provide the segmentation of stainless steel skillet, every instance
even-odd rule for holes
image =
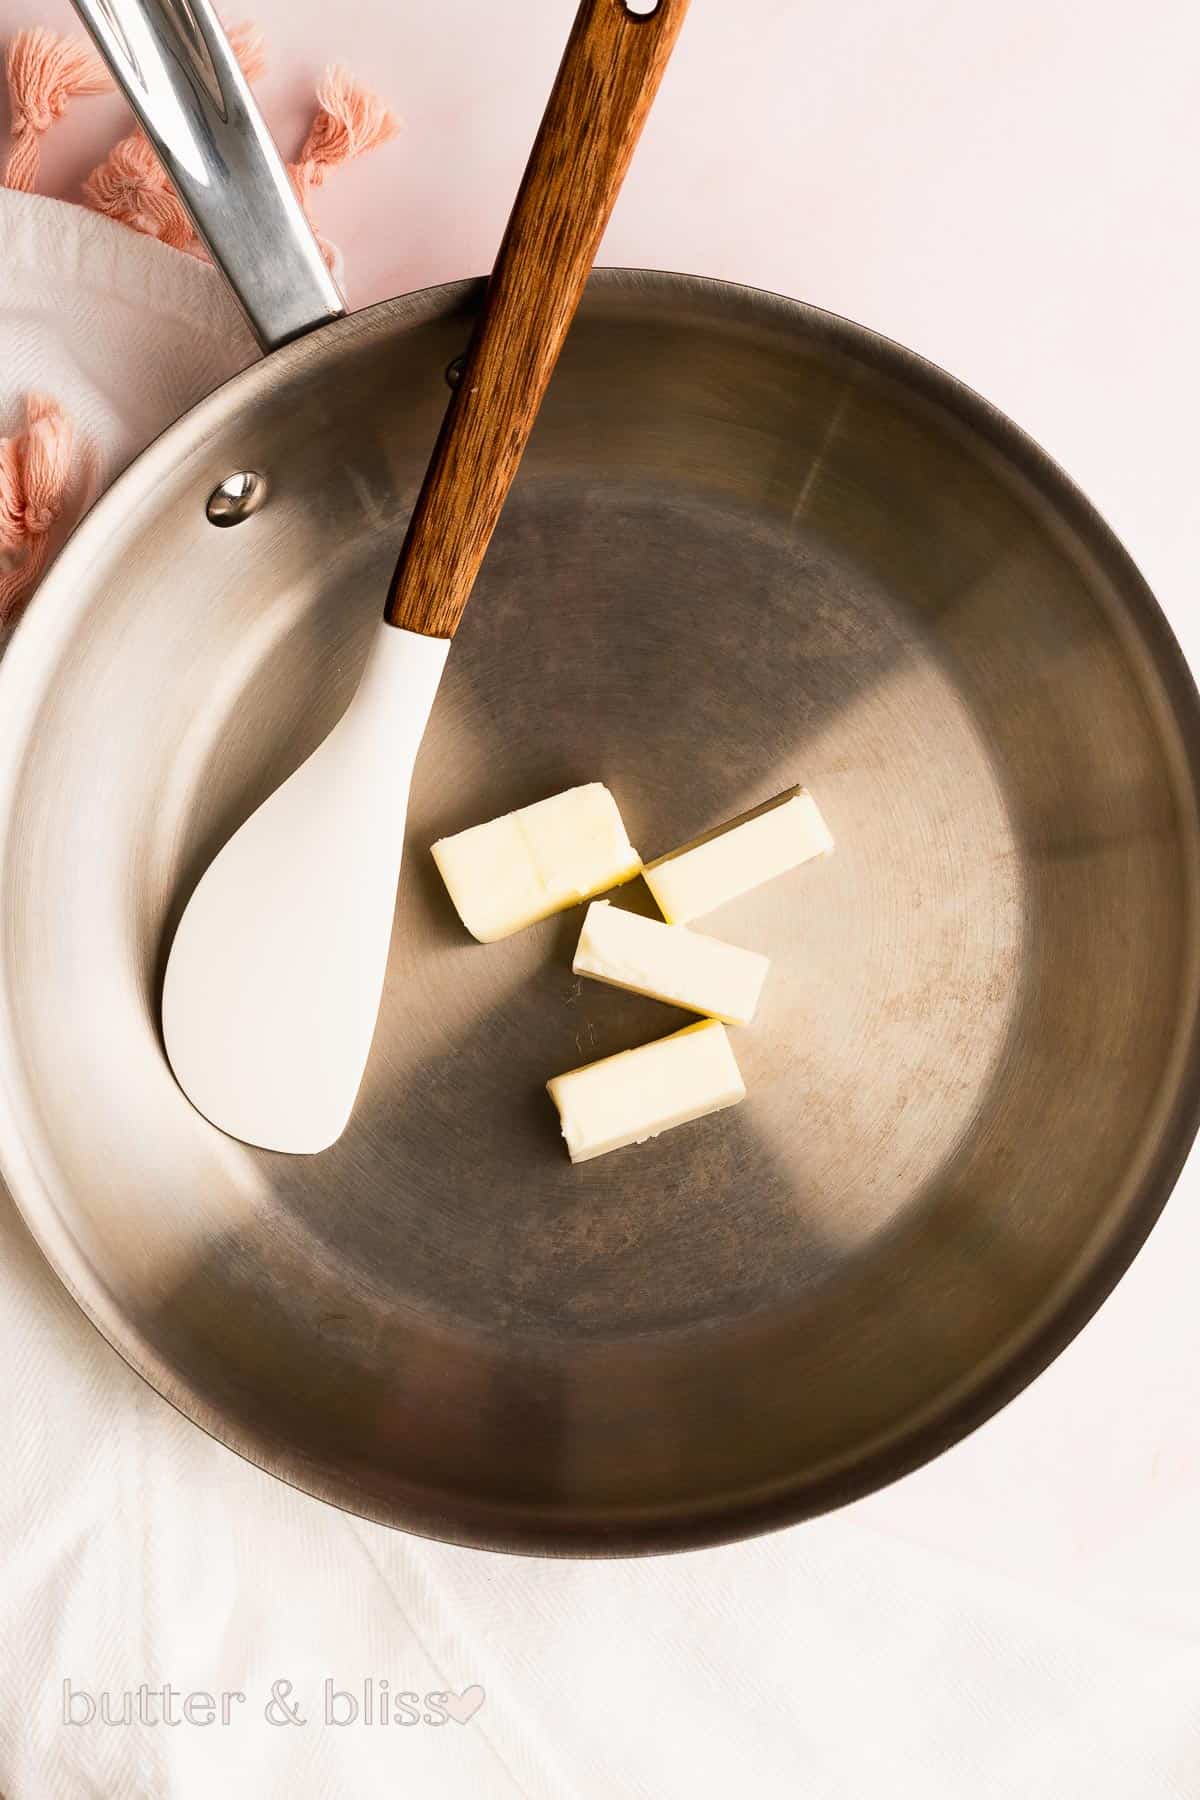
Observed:
[[[861,328],[785,300],[688,278],[607,271],[593,280],[460,640],[412,794],[410,848],[377,1047],[351,1131],[319,1160],[255,1154],[207,1128],[174,1087],[156,1034],[157,986],[173,920],[213,849],[326,731],[352,688],[479,289],[436,290],[345,318],[293,213],[283,247],[261,253],[287,193],[224,156],[246,186],[211,233],[265,344],[294,338],[165,433],[91,513],[57,563],[0,671],[0,1159],[25,1218],[61,1277],[120,1352],[200,1425],[289,1481],[367,1516],[469,1543],[548,1552],[642,1550],[708,1542],[802,1517],[878,1485],[958,1437],[1026,1382],[1083,1322],[1130,1259],[1169,1191],[1197,1122],[1198,707],[1190,677],[1145,584],[1089,506],[1026,437],[947,376]],[[571,1170],[540,1086],[548,1072],[669,1028],[672,1016],[607,989],[578,993],[566,954],[574,919],[483,949],[464,940],[421,846],[480,817],[597,775],[619,792],[635,842],[649,854],[800,778],[817,792],[840,847],[803,885],[764,890],[738,912],[736,935],[775,958],[770,998],[738,1049],[752,1097],[716,1138],[697,1132]],[[238,115],[211,50],[167,65],[195,81],[172,116]],[[239,471],[264,477],[256,510],[225,501],[226,529],[210,522],[210,496]],[[160,34],[201,12],[151,7]]]

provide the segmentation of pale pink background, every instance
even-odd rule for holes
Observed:
[[[861,319],[951,367],[1037,434],[1100,505],[1140,560],[1194,663],[1200,662],[1200,487],[1194,423],[1200,416],[1200,263],[1196,243],[1200,108],[1194,104],[1200,33],[1192,0],[1004,0],[696,0],[600,259],[695,271],[777,288]],[[320,227],[344,248],[353,303],[487,269],[576,4],[568,0],[227,0],[227,17],[254,17],[267,31],[271,68],[258,93],[285,153],[295,154],[311,113],[313,85],[327,61],[342,58],[404,116],[397,141],[334,176],[316,200]],[[117,98],[79,100],[46,143],[43,187],[68,198],[128,120]],[[0,0],[0,41],[30,22],[78,29],[66,0]],[[1180,1189],[1200,1187],[1195,1164]]]

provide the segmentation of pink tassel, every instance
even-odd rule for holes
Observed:
[[[317,90],[318,109],[296,162],[288,168],[304,208],[311,221],[310,191],[322,185],[329,170],[368,151],[392,138],[400,128],[398,119],[380,98],[356,82],[346,69],[338,65],[328,69]],[[315,232],[326,260],[335,270],[340,262],[339,252]]]
[[[261,79],[266,71],[267,64],[264,34],[256,24],[249,20],[228,28],[228,37],[242,71],[247,81],[252,84]]]
[[[0,186],[32,193],[40,165],[40,138],[64,112],[70,97],[107,91],[113,84],[98,55],[82,40],[65,38],[43,28],[20,31],[9,47],[6,64],[11,123],[11,148]]]
[[[93,209],[175,249],[202,255],[194,228],[163,167],[144,135],[138,130],[119,142],[105,161],[92,171],[83,184],[83,202]],[[229,38],[246,79],[252,82],[261,78],[266,68],[265,41],[259,26],[246,21],[229,29]]]
[[[318,110],[297,161],[290,166],[293,179],[302,197],[310,188],[322,185],[329,169],[364,153],[393,137],[399,129],[399,121],[379,97],[359,85],[342,66],[335,66],[328,70],[317,90]]]
[[[55,400],[33,393],[26,398],[26,429],[0,441],[0,555],[24,557],[0,575],[0,623],[9,623],[40,576],[49,555],[49,531],[62,510],[71,471],[74,428]]]
[[[190,219],[149,142],[140,132],[135,132],[118,143],[105,161],[90,173],[83,186],[84,204],[176,249],[187,250],[195,244],[195,233]]]

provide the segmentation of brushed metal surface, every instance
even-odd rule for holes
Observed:
[[[170,177],[199,234],[236,295],[259,342],[269,349],[346,312],[344,301],[315,238],[281,156],[265,124],[211,0],[71,0]]]
[[[98,1327],[159,1390],[214,1435],[288,1480],[363,1515],[469,1543],[551,1552],[643,1550],[712,1541],[801,1517],[868,1489],[950,1443],[1028,1380],[1088,1316],[1139,1245],[1168,1192],[1197,1122],[1198,699],[1174,642],[1134,567],[1084,501],[1024,436],[946,376],[861,328],[771,296],[680,277],[609,271],[595,276],[450,663],[419,764],[381,1024],[354,1120],[339,1145],[311,1160],[255,1152],[216,1133],[189,1107],[166,1068],[155,1022],[165,947],[191,886],[223,839],[325,734],[352,692],[478,289],[439,289],[338,321],[240,376],[152,447],[87,519],[51,573],[0,671],[0,1157],[33,1234]],[[837,853],[715,915],[708,926],[773,958],[759,1018],[736,1038],[747,1103],[647,1146],[571,1168],[543,1085],[549,1075],[683,1023],[669,1008],[571,976],[579,910],[486,948],[462,932],[427,852],[434,838],[573,783],[599,777],[618,794],[632,838],[648,858],[800,780],[819,798]],[[243,469],[265,476],[266,504],[231,530],[205,517],[216,484]]]

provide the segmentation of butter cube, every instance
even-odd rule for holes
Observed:
[[[561,1117],[563,1135],[572,1163],[579,1163],[628,1145],[643,1142],[669,1129],[738,1103],[746,1093],[723,1023],[705,1019],[667,1037],[558,1076],[546,1085]]]
[[[554,913],[632,879],[642,869],[639,856],[629,842],[615,800],[603,783],[584,784],[434,843],[431,852],[465,928],[480,942],[494,942]]]
[[[642,873],[666,921],[678,925],[708,913],[730,900],[812,858],[832,850],[833,842],[814,800],[803,787],[794,787],[759,807],[745,813],[666,856],[653,860]]]
[[[691,931],[596,901],[587,910],[573,962],[573,972],[733,1024],[746,1024],[752,1019],[769,965],[765,956]]]

